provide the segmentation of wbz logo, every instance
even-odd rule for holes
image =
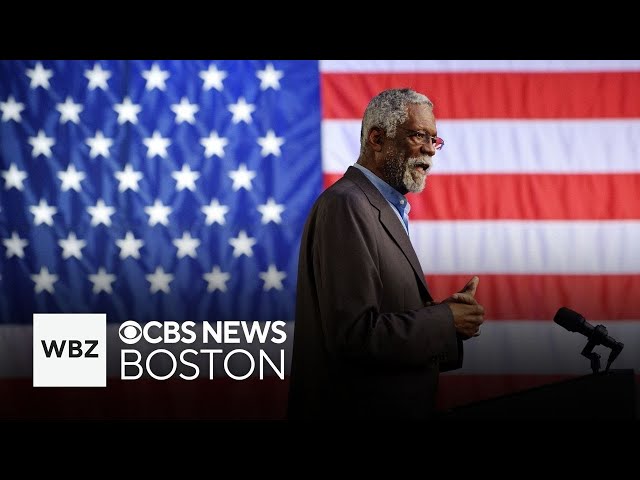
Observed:
[[[83,342],[79,340],[68,340],[68,356],[71,358],[77,358],[83,356],[87,358],[99,358],[98,354],[92,352],[98,344],[98,340],[85,340],[84,344],[91,347],[83,353],[82,347]],[[67,340],[63,340],[60,344],[55,340],[50,341],[52,342],[48,346],[45,340],[41,340],[41,341],[46,357],[49,359],[54,352],[56,357],[60,358],[64,355],[65,347]]]
[[[33,314],[33,387],[106,387],[106,314]]]

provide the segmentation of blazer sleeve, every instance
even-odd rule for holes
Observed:
[[[379,251],[375,228],[379,229],[378,211],[372,208],[368,201],[346,196],[329,198],[317,213],[312,258],[315,275],[321,321],[328,352],[335,357],[380,364],[391,367],[424,366],[437,361],[454,365],[461,359],[461,351],[454,325],[452,312],[447,304],[436,304],[409,311],[381,312],[379,303],[384,285],[380,274],[378,256],[385,253]]]

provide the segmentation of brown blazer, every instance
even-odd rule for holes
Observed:
[[[429,305],[433,301],[425,281],[423,271],[409,238],[392,208],[372,183],[356,168],[350,166],[344,176],[319,196],[306,221],[300,248],[294,340],[290,380],[288,414],[291,419],[357,417],[426,418],[432,415],[440,370],[458,368],[462,365],[462,344],[454,328],[452,312],[447,304]]]

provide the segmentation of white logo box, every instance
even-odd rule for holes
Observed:
[[[62,314],[38,313],[33,315],[33,387],[106,387],[106,313],[66,313]]]

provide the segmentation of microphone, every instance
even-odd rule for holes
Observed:
[[[571,332],[577,332],[587,337],[590,340],[582,354],[588,357],[587,353],[596,345],[602,345],[611,349],[611,353],[607,363],[607,370],[623,348],[624,344],[609,336],[606,329],[603,325],[594,326],[587,322],[583,316],[576,312],[565,307],[561,307],[557,312],[554,318],[554,322]]]
[[[561,307],[557,312],[554,318],[555,322],[567,330],[573,332],[577,332],[587,337],[591,337],[594,333],[597,327],[595,327],[586,321],[584,317],[578,313],[565,307]],[[605,331],[598,343],[614,350],[619,348],[620,350],[624,345],[607,335]]]

